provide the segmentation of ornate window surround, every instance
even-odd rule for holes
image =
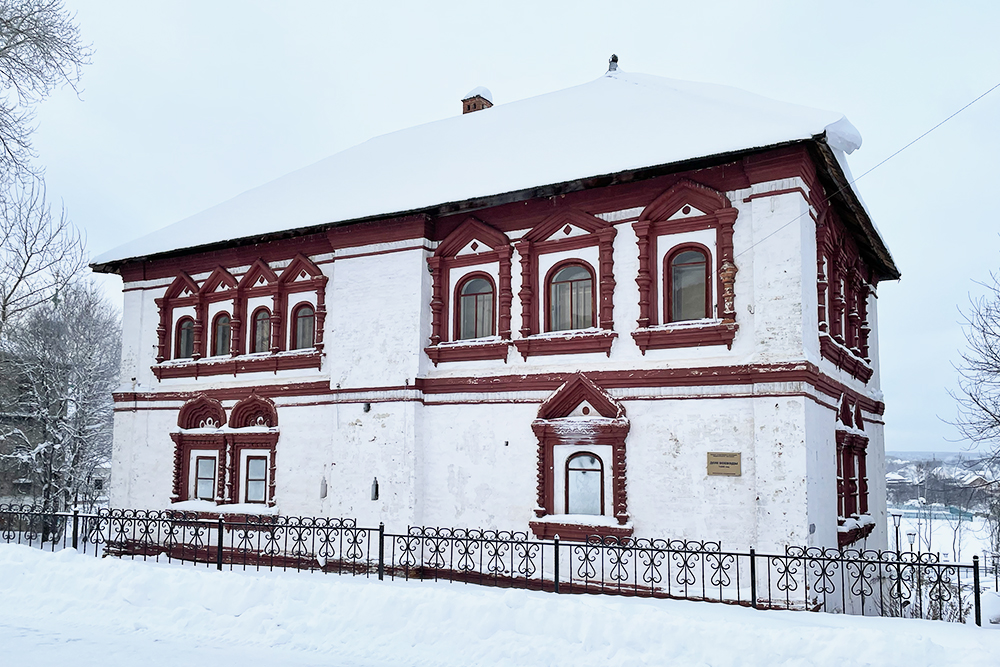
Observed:
[[[623,406],[599,388],[581,372],[572,375],[540,406],[537,417],[531,424],[538,441],[537,466],[537,498],[536,518],[546,520],[530,521],[529,526],[539,539],[548,539],[557,534],[564,540],[583,540],[590,535],[628,537],[633,533],[628,523],[626,488],[626,455],[625,442],[630,426]],[[610,464],[603,462],[605,476],[611,475],[611,495],[610,510],[618,525],[596,525],[558,520],[555,499],[555,446],[569,445],[577,449],[572,454],[591,452],[593,447],[609,446],[612,453]],[[581,405],[587,410],[576,414]],[[592,416],[584,413],[591,410],[597,413]]]
[[[194,499],[191,493],[191,457],[194,452],[214,452],[217,462],[216,503],[220,505],[238,503],[246,491],[242,488],[243,463],[248,455],[266,456],[269,462],[266,505],[274,506],[276,465],[275,456],[278,436],[276,408],[271,400],[252,393],[233,407],[228,426],[225,420],[225,410],[219,401],[200,394],[183,405],[178,414],[178,431],[170,434],[175,444],[171,503]]]
[[[320,368],[326,311],[325,298],[327,278],[313,262],[299,253],[278,275],[261,259],[255,260],[238,282],[224,267],[217,267],[200,286],[187,273],[181,272],[161,297],[155,300],[160,316],[156,364],[151,368],[158,379],[228,374],[308,368]],[[293,294],[315,293],[314,347],[279,356],[290,347],[288,339],[290,327],[284,312]],[[270,355],[247,354],[254,344],[248,339],[253,333],[252,321],[246,325],[248,300],[257,297],[270,297]],[[194,353],[191,358],[167,364],[167,351],[176,348],[171,338],[176,337],[175,309],[194,308]],[[229,301],[230,327],[230,353],[228,358],[205,360],[213,342],[213,325],[217,312],[209,319],[211,304]]]
[[[432,276],[431,325],[430,345],[424,351],[435,365],[442,362],[496,359],[506,360],[510,344],[511,303],[513,295],[511,285],[511,264],[512,250],[509,238],[502,232],[470,216],[446,237],[427,261]],[[467,267],[478,267],[494,263],[498,266],[495,296],[495,324],[498,338],[456,340],[455,330],[449,324],[457,319],[458,298],[452,292],[469,276],[480,271],[475,269],[452,280],[452,270]]]
[[[452,317],[452,340],[457,341],[463,340],[468,341],[478,340],[476,338],[462,339],[461,331],[463,316],[461,291],[466,284],[475,279],[481,279],[486,281],[491,285],[492,315],[491,333],[487,337],[496,335],[497,286],[493,277],[488,273],[476,270],[462,275],[455,283],[452,298],[455,305]]]
[[[705,317],[699,319],[710,319],[712,314],[712,297],[713,293],[710,268],[712,255],[710,249],[699,243],[693,242],[683,242],[671,248],[665,253],[662,264],[664,280],[663,309],[664,319],[669,319],[670,323],[678,322],[672,319],[673,307],[673,261],[680,253],[694,251],[702,255],[705,261]]]
[[[591,286],[591,323],[588,328],[595,328],[598,314],[597,303],[597,288],[596,272],[587,260],[572,258],[567,258],[557,262],[547,270],[542,286],[546,296],[545,300],[544,327],[546,333],[556,333],[560,331],[576,331],[576,329],[552,330],[552,310],[553,306],[551,302],[552,284],[555,277],[562,269],[573,266],[578,266],[586,270],[590,276]]]
[[[730,349],[738,327],[735,321],[735,276],[738,270],[734,262],[733,229],[738,213],[724,193],[683,178],[645,207],[638,221],[632,224],[637,237],[639,267],[636,282],[639,287],[639,308],[638,329],[631,334],[644,354],[649,349],[657,349],[726,344]],[[718,318],[706,321],[704,326],[694,326],[689,322],[659,325],[658,308],[660,285],[666,290],[667,278],[664,268],[656,265],[658,237],[704,229],[714,230],[716,237],[715,267],[710,267],[710,276],[716,276],[710,288],[715,297]]]
[[[617,335],[614,329],[614,307],[613,301],[615,284],[613,254],[613,242],[617,232],[613,225],[599,218],[575,209],[567,209],[550,216],[537,225],[515,244],[520,257],[522,282],[519,294],[522,312],[521,338],[515,340],[514,344],[525,360],[530,356],[603,352],[609,356],[612,344]],[[540,309],[547,300],[542,291],[548,289],[547,278],[539,275],[539,256],[549,253],[577,250],[596,246],[598,250],[598,266],[594,267],[596,283],[594,291],[596,303],[595,316],[597,330],[571,331],[545,333],[540,330],[544,320]],[[561,230],[566,237],[558,237]]]
[[[821,356],[866,384],[873,374],[869,354],[869,338],[871,330],[867,319],[868,297],[875,292],[876,277],[861,256],[858,246],[831,206],[822,212],[817,225],[817,270],[818,320]]]

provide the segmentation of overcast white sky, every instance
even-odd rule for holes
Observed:
[[[735,86],[776,99],[844,112],[865,138],[863,148],[850,157],[857,176],[999,82],[1000,52],[994,31],[1000,23],[1000,2],[866,2],[810,3],[796,2],[497,2],[493,3],[238,1],[66,0],[96,53],[85,71],[79,99],[70,89],[59,91],[40,107],[35,143],[52,198],[65,204],[73,221],[86,232],[94,255],[226,200],[246,190],[377,135],[460,113],[460,97],[478,84],[488,86],[499,104],[586,82],[604,74],[610,53],[618,53],[624,70]],[[887,450],[958,449],[956,430],[939,419],[953,417],[954,364],[964,343],[959,310],[1000,265],[1000,228],[994,208],[997,155],[1000,151],[1000,89],[860,181],[859,187],[904,277],[897,283],[883,283],[878,292]]]

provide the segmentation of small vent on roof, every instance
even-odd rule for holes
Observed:
[[[485,109],[492,107],[493,105],[491,92],[486,87],[478,86],[462,98],[463,114]]]
[[[609,60],[609,65],[608,72],[615,72],[618,68],[618,59],[617,55],[613,54]]]

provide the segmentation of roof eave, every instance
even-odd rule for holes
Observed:
[[[825,134],[816,135],[811,143],[817,163],[819,176],[829,194],[830,203],[838,206],[851,214],[843,217],[845,223],[854,234],[867,260],[880,280],[898,280],[901,276],[888,249],[872,221],[865,207],[858,197],[829,144]]]

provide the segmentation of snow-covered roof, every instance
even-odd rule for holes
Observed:
[[[492,104],[493,100],[491,91],[487,88],[482,86],[478,86],[465,95],[461,100],[464,101],[477,96],[481,96]]]
[[[95,266],[238,239],[422,210],[435,206],[580,179],[808,139],[825,133],[831,146],[848,153],[860,146],[861,136],[842,114],[776,101],[730,87],[625,72],[619,69],[586,84],[379,136],[241,194],[235,198],[106,252],[92,260]]]

